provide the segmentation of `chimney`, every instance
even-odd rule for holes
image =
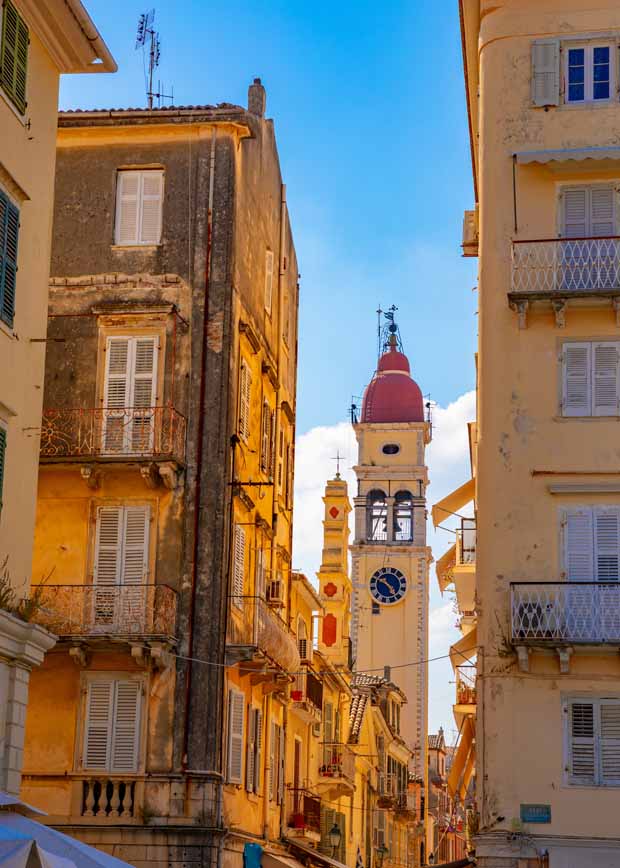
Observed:
[[[266,106],[266,92],[261,82],[261,78],[255,78],[253,82],[249,87],[248,92],[248,111],[260,117],[264,117]]]

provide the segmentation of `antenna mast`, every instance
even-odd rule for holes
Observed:
[[[145,69],[145,83],[148,109],[152,111],[154,98],[158,98],[158,105],[162,99],[173,99],[172,93],[168,95],[164,93],[162,84],[158,81],[158,92],[153,91],[153,78],[155,69],[159,66],[161,51],[159,33],[154,29],[155,8],[143,14],[139,18],[135,48],[142,48],[143,56],[148,42],[148,77]]]

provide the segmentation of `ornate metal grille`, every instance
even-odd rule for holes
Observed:
[[[560,583],[543,583],[511,584],[512,639],[515,643],[532,642],[597,644],[602,643],[620,643],[620,583],[596,583],[564,582]]]
[[[620,237],[597,237],[524,241],[514,241],[512,247],[512,277],[511,288],[513,292],[528,293],[555,293],[559,292],[574,293],[620,289]]]

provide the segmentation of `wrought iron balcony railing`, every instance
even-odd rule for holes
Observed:
[[[511,585],[511,629],[512,641],[516,644],[532,643],[539,644],[603,644],[607,643],[620,644],[620,585],[617,581],[612,583],[594,582],[567,582],[556,583],[515,583]]]
[[[476,665],[464,664],[456,667],[456,684],[457,704],[462,705],[476,705]]]
[[[227,642],[228,647],[256,648],[265,654],[281,667],[289,672],[299,672],[301,666],[297,640],[279,614],[260,596],[232,596],[231,601],[231,616],[228,623]]]
[[[46,585],[34,588],[37,603],[33,620],[59,636],[95,637],[100,636],[169,638],[175,635],[177,595],[173,588],[163,584],[91,585]]]
[[[620,236],[608,236],[514,241],[512,247],[512,272],[511,289],[512,293],[537,294],[562,294],[571,295],[604,293],[605,290],[620,290]]]
[[[287,789],[287,826],[297,834],[311,833],[320,836],[321,830],[320,816],[321,812],[321,799],[306,789],[291,787]]]
[[[476,520],[472,518],[461,518],[461,526],[456,533],[456,554],[455,565],[473,565],[476,561]]]
[[[44,410],[42,419],[40,453],[42,459],[87,458],[123,459],[140,457],[184,459],[186,423],[185,417],[170,406],[166,407],[126,408],[48,408]]]
[[[323,744],[323,763],[319,769],[319,775],[328,778],[344,778],[353,783],[355,776],[355,755],[347,745],[342,743],[327,742]]]

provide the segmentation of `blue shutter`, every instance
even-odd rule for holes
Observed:
[[[0,319],[12,328],[14,319],[16,287],[19,222],[19,211],[9,200],[5,194],[0,191]]]
[[[6,430],[2,427],[0,427],[0,510],[2,505],[2,500],[3,482],[5,461],[6,445]]]

